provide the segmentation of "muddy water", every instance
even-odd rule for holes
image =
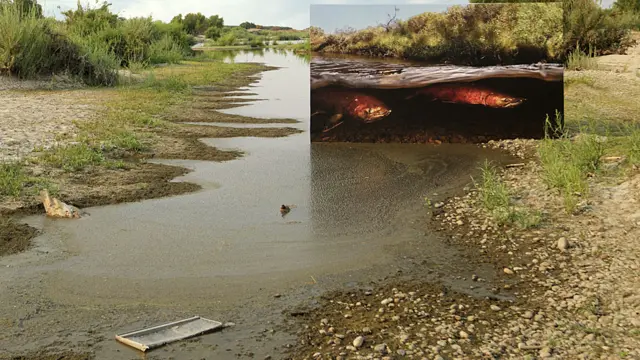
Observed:
[[[115,341],[113,335],[195,315],[236,323],[236,327],[155,350],[146,357],[161,359],[228,359],[272,356],[277,359],[284,345],[296,339],[282,329],[283,311],[328,290],[377,279],[402,272],[445,282],[460,290],[486,296],[487,288],[469,289],[469,284],[459,279],[475,273],[491,281],[492,269],[475,266],[464,260],[465,251],[447,246],[429,232],[423,197],[435,197],[460,186],[486,157],[499,161],[509,160],[495,153],[464,145],[430,146],[411,144],[310,144],[308,132],[284,138],[238,138],[201,140],[215,147],[245,150],[246,157],[223,163],[157,160],[163,163],[190,167],[194,172],[174,180],[201,183],[204,189],[196,193],[177,197],[86,209],[92,215],[77,221],[51,220],[38,215],[24,220],[43,231],[33,252],[0,259],[0,349],[13,354],[43,347],[95,351],[97,359],[135,359],[141,355]],[[308,64],[292,56],[265,51],[263,56],[237,55],[235,60],[264,62],[283,68],[265,73],[250,89],[263,101],[224,112],[267,118],[299,118],[301,128],[308,130]],[[283,218],[278,210],[281,204],[293,205],[292,211]]]

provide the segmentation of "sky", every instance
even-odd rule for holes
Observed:
[[[310,24],[310,4],[319,4],[386,5],[381,13],[376,10],[359,11],[355,15],[351,12],[339,12],[325,13],[324,17],[315,16],[314,21],[329,27],[330,31],[334,31],[336,24],[339,29],[348,24],[355,28],[367,23],[365,27],[387,19],[387,13],[392,12],[394,4],[402,9],[403,5],[414,4],[466,4],[467,0],[310,0],[160,0],[110,0],[112,10],[123,17],[152,16],[157,20],[169,21],[177,14],[195,13],[200,12],[207,16],[214,15],[221,15],[227,25],[237,25],[245,21],[251,22],[262,25],[287,26],[299,29],[307,28]],[[77,0],[39,0],[47,15],[52,15],[60,18],[59,6],[63,11],[76,7]],[[399,12],[398,17],[403,19],[411,15],[411,9],[407,7],[404,11]],[[95,0],[81,0],[82,4],[95,4]],[[614,0],[603,0],[603,6],[609,6]],[[434,10],[422,10],[422,12]]]
[[[310,12],[310,25],[321,28],[326,32],[331,32],[348,27],[358,30],[385,23],[394,15],[394,7],[398,9],[396,19],[401,20],[405,20],[413,16],[426,12],[443,12],[450,6],[457,4],[467,4],[466,0],[448,1],[443,1],[436,4],[386,5],[311,5]]]

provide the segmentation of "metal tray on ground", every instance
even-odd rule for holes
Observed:
[[[198,316],[149,328],[139,330],[120,335],[116,335],[116,340],[122,343],[142,351],[146,351],[169,343],[203,334],[207,332],[222,328],[225,326],[220,322],[203,318]]]

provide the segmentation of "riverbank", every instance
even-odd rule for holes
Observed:
[[[277,137],[290,135],[301,131],[285,125],[298,122],[291,119],[274,119],[273,122],[283,123],[283,128],[236,128],[183,124],[188,121],[217,122],[272,123],[263,119],[223,114],[215,110],[236,106],[247,100],[235,100],[226,93],[253,83],[259,74],[276,68],[255,64],[229,64],[214,60],[202,59],[145,71],[130,79],[130,83],[116,88],[90,88],[59,90],[23,89],[21,82],[7,81],[3,83],[16,86],[17,90],[6,90],[0,93],[0,100],[4,105],[0,125],[3,134],[8,134],[0,147],[0,157],[3,161],[0,171],[0,213],[4,216],[43,213],[43,208],[36,194],[44,187],[61,200],[80,208],[163,197],[191,192],[201,188],[195,184],[171,182],[173,178],[186,174],[188,169],[144,162],[151,158],[221,161],[231,160],[243,155],[238,151],[222,151],[201,142],[199,138],[250,136]],[[15,223],[7,221],[2,223],[2,234],[8,234]]]
[[[568,71],[565,78],[566,120],[569,133],[563,139],[534,141],[517,140],[492,142],[484,146],[502,149],[522,159],[522,164],[497,170],[487,167],[483,177],[477,178],[458,194],[446,199],[428,199],[424,210],[432,213],[431,227],[452,245],[463,247],[478,255],[465,259],[471,264],[492,266],[500,276],[491,282],[476,274],[464,280],[471,281],[470,289],[480,286],[493,287],[493,295],[482,298],[472,296],[435,282],[421,281],[419,276],[383,279],[372,286],[330,293],[296,316],[301,327],[298,337],[299,343],[288,351],[291,359],[387,359],[418,358],[441,359],[490,358],[615,359],[640,357],[640,281],[637,276],[640,265],[639,239],[640,235],[640,144],[637,96],[639,89],[637,69],[622,65],[612,70]],[[635,52],[631,51],[622,62],[635,64]]]

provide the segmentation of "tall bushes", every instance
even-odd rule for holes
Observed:
[[[43,18],[41,8],[34,0],[0,0],[0,73],[9,73],[24,78],[32,78],[41,75],[64,72],[80,78],[88,84],[113,85],[116,81],[118,68],[133,63],[151,64],[164,63],[175,63],[191,53],[192,38],[180,23],[165,23],[147,18],[122,19],[110,11],[110,4],[106,3],[94,8],[78,4],[76,9],[63,12],[64,21],[57,21],[52,18]],[[25,2],[30,2],[33,6],[31,11],[25,10]]]

